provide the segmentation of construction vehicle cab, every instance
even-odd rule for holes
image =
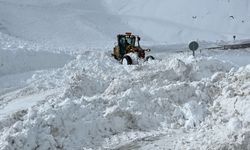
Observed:
[[[121,61],[121,63],[124,63],[125,60],[127,64],[133,64],[133,58],[135,63],[136,60],[134,59],[145,59],[145,51],[150,51],[150,49],[142,49],[140,46],[140,37],[136,35],[132,35],[132,33],[128,32],[124,34],[121,34],[117,35],[117,44],[114,48],[112,56],[119,61]],[[154,59],[153,56],[149,56],[151,57],[147,57],[146,60],[150,59],[148,58]]]

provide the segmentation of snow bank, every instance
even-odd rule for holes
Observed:
[[[120,134],[139,131],[144,133],[153,131],[184,128],[188,130],[199,127],[211,113],[210,107],[213,103],[214,99],[219,96],[222,89],[217,83],[214,76],[213,82],[208,78],[217,72],[229,72],[231,67],[228,63],[218,61],[211,58],[207,59],[202,57],[197,58],[172,56],[165,60],[158,60],[139,65],[131,66],[123,66],[111,58],[109,54],[96,52],[85,52],[72,61],[63,68],[53,72],[34,75],[34,81],[27,88],[20,91],[20,93],[37,92],[58,87],[61,94],[48,97],[43,102],[27,110],[13,114],[9,119],[2,120],[1,124],[1,135],[0,144],[2,149],[16,148],[19,149],[71,149],[92,148],[94,149],[108,147],[116,142],[108,139]],[[48,78],[54,84],[48,84]],[[207,78],[202,77],[206,72]],[[224,76],[218,77],[224,80]],[[45,80],[47,83],[43,84]]]
[[[238,71],[232,71],[224,75],[220,74],[215,75],[220,79],[215,81],[215,83],[220,89],[218,95],[214,99],[214,101],[209,109],[211,114],[206,119],[198,130],[190,134],[188,139],[181,139],[182,143],[180,147],[184,148],[205,149],[250,149],[249,141],[250,142],[249,135],[250,137],[249,114],[249,109],[250,82],[249,78],[250,68],[249,65],[240,68]]]

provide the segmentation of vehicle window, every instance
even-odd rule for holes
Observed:
[[[133,38],[126,38],[127,42],[127,44],[132,45],[134,45],[135,40],[134,42],[135,39]]]
[[[132,39],[131,38],[127,38],[127,42],[130,46],[132,43]]]
[[[125,43],[125,38],[123,36],[120,40],[120,44],[124,45]]]

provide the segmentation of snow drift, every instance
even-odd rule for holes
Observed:
[[[105,53],[87,52],[78,57],[63,68],[50,74],[40,75],[38,79],[35,79],[36,83],[20,91],[22,93],[36,89],[40,92],[47,89],[59,88],[61,92],[59,94],[47,97],[38,105],[23,111],[15,113],[8,119],[1,123],[1,144],[2,149],[9,149],[13,148],[22,149],[77,149],[92,148],[94,149],[113,148],[117,142],[112,138],[116,135],[122,140],[128,140],[137,134],[136,138],[144,137],[159,131],[167,131],[171,129],[200,129],[200,125],[209,125],[212,120],[214,115],[220,112],[227,113],[225,112],[228,108],[220,99],[229,95],[235,95],[228,89],[239,89],[233,86],[240,81],[245,92],[246,96],[249,91],[248,84],[248,70],[249,66],[242,68],[237,72],[230,70],[233,66],[227,63],[214,59],[204,57],[194,58],[181,55],[176,55],[165,60],[150,62],[142,65],[130,66],[122,66]],[[239,130],[248,130],[247,120],[247,114],[243,109],[241,113],[246,115],[241,117],[242,121],[240,123],[246,126],[240,126]],[[53,81],[57,80],[58,86],[53,84],[38,84],[40,79],[42,83],[48,76]],[[237,123],[233,120],[228,123],[229,128],[233,130]],[[237,74],[236,78],[241,76],[240,80],[230,79],[233,74]],[[238,98],[244,103],[244,95]],[[60,75],[63,71],[68,77]],[[195,145],[180,145],[192,147]],[[221,141],[221,145],[228,141]],[[216,107],[219,104],[225,107]],[[221,126],[224,124],[216,122]],[[212,132],[209,128],[207,132]],[[227,84],[232,86],[228,87]]]

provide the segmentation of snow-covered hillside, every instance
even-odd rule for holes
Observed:
[[[125,19],[129,25],[142,31],[146,35],[152,37],[155,41],[160,40],[169,43],[176,43],[187,42],[193,39],[214,41],[219,40],[232,40],[233,35],[239,38],[249,38],[250,20],[250,5],[248,0],[235,1],[235,0],[186,0],[185,1],[181,0],[160,0],[156,2],[153,0],[149,0],[146,2],[143,0],[131,0],[129,1],[125,0],[119,1],[113,0],[109,0],[111,8]]]
[[[229,50],[225,51],[216,49],[210,50],[202,48],[208,45],[216,45],[217,41],[232,41],[233,34],[238,39],[249,39],[250,33],[250,5],[248,0],[174,0],[63,0],[0,0],[0,150],[46,150],[50,149],[57,150],[115,150],[140,149],[144,150],[187,149],[228,149],[243,150],[250,149],[250,49]],[[117,34],[126,32],[127,30],[142,36],[142,44],[150,47],[155,60],[146,62],[141,61],[136,65],[122,65],[110,56]],[[192,40],[198,40],[202,47],[196,53],[194,58],[191,51],[187,50],[187,43]]]
[[[94,45],[113,44],[112,40],[117,33],[122,33],[126,31],[130,31],[142,35],[144,39],[148,41],[168,43],[186,43],[192,40],[204,40],[208,41],[227,40],[232,40],[233,35],[236,35],[237,39],[244,39],[249,37],[250,23],[250,5],[248,0],[234,1],[236,0],[193,0],[185,1],[179,0],[175,1],[167,0],[159,0],[156,2],[153,0],[147,0],[147,3],[143,0],[106,0],[102,1],[98,0],[75,0],[69,1],[65,0],[61,1],[57,0],[0,0],[0,31],[5,33],[25,39],[48,43],[62,47],[65,46],[83,47],[87,45]]]

